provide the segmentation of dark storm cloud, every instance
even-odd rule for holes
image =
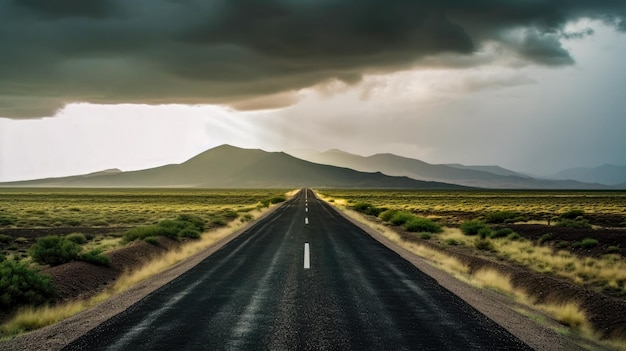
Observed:
[[[350,83],[358,82],[365,72],[388,72],[427,63],[434,56],[445,54],[449,57],[470,57],[487,42],[495,42],[530,63],[549,65],[573,64],[573,60],[559,40],[589,35],[589,31],[566,33],[563,28],[567,22],[581,18],[599,19],[621,30],[626,29],[626,3],[622,0],[536,0],[530,1],[508,0],[263,0],[132,0],[14,0],[0,2],[0,116],[16,118],[49,116],[66,103],[77,101],[100,103],[224,103],[234,105],[273,105],[277,101],[292,101],[287,98],[275,99],[283,93],[335,79]],[[265,95],[274,102],[262,102]],[[455,65],[452,59],[442,64]]]

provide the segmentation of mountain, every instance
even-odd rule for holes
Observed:
[[[442,165],[461,169],[468,169],[486,172],[498,175],[505,176],[516,176],[526,178],[532,178],[529,176],[521,173],[515,172],[499,166],[494,165],[492,166],[470,165],[466,166],[461,164],[444,164]]]
[[[498,189],[610,189],[606,185],[582,183],[574,180],[556,180],[538,179],[514,172],[495,166],[478,166],[444,165],[430,164],[419,160],[399,156],[392,154],[376,154],[368,157],[352,154],[339,150],[333,149],[325,152],[300,155],[306,160],[318,163],[344,167],[366,172],[373,172],[378,171],[388,175],[409,177],[415,179],[451,183],[474,187],[478,187]]]
[[[187,187],[210,188],[272,188],[315,187],[389,188],[432,189],[459,189],[464,187],[447,183],[420,181],[406,177],[390,176],[377,172],[367,173],[341,167],[318,164],[296,158],[282,152],[267,152],[256,149],[243,149],[227,145],[223,145],[204,152],[180,164],[172,164],[145,170],[126,172],[105,171],[87,175],[5,183],[0,183],[3,186],[72,187]]]
[[[566,169],[550,177],[556,179],[565,179],[574,180],[582,182],[588,182],[612,185],[620,185],[620,183],[626,183],[626,166],[619,166],[608,164],[597,167],[585,167]]]

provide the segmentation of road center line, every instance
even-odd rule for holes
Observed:
[[[306,217],[305,220],[305,224],[308,225],[309,223],[308,217]]]
[[[305,243],[304,246],[304,269],[310,269],[310,258],[309,247],[309,243]]]

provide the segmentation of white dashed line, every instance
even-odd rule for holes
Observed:
[[[310,256],[309,247],[309,243],[305,243],[304,246],[304,269],[310,269]]]
[[[309,223],[308,217],[306,217],[305,220],[305,224],[308,225]]]

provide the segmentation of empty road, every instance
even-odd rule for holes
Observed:
[[[64,350],[243,350],[247,349],[294,350],[526,350],[530,348],[431,279],[338,214],[330,206],[315,198],[310,190],[300,194],[189,271],[68,345]]]

